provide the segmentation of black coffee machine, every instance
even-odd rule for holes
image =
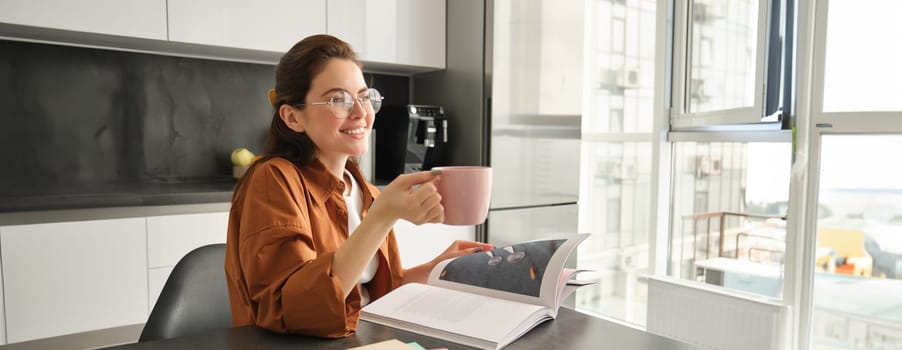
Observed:
[[[447,121],[442,107],[436,106],[414,105],[405,106],[383,106],[376,116],[374,124],[375,134],[375,184],[379,185],[388,183],[400,174],[428,170],[435,166],[444,165],[445,161],[445,148],[447,141]]]

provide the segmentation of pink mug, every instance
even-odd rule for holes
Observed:
[[[447,166],[432,168],[442,171],[436,185],[438,192],[442,197],[441,202],[444,208],[444,224],[453,225],[477,225],[484,222],[488,213],[492,189],[492,168],[482,166]]]

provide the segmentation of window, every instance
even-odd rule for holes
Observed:
[[[786,235],[786,212],[789,196],[790,144],[782,142],[675,142],[674,148],[673,194],[669,275],[780,299],[782,291]]]
[[[786,8],[782,1],[766,0],[719,1],[715,0],[674,0],[673,49],[671,86],[669,146],[671,158],[658,175],[671,177],[669,218],[666,273],[672,276],[779,299],[783,297],[786,248],[792,147],[790,131],[782,131],[781,114],[775,111],[787,104],[783,93],[789,91],[783,63],[792,44],[784,39]]]
[[[778,299],[798,310],[792,321],[801,326],[793,348],[807,349],[864,348],[902,349],[902,285],[902,170],[890,153],[902,147],[902,82],[902,46],[894,44],[902,34],[902,23],[895,18],[902,10],[902,2],[891,0],[797,2],[790,0],[661,0],[653,1],[593,0],[587,26],[587,73],[584,104],[580,229],[596,233],[580,250],[579,266],[602,271],[603,283],[577,292],[577,308],[644,324],[645,290],[637,275],[661,272],[691,280]],[[673,23],[661,22],[673,41],[666,62],[654,61],[663,45],[655,40],[655,19],[664,17],[672,5]],[[783,118],[800,103],[793,132]],[[666,211],[657,206],[656,190],[669,193]],[[668,109],[669,126],[662,126],[657,109]],[[650,246],[663,246],[667,249],[652,256]],[[667,132],[667,141],[663,143],[654,136]],[[647,262],[665,256],[666,264]]]
[[[765,118],[764,95],[769,50],[766,39],[771,27],[769,20],[772,12],[769,0],[742,0],[730,1],[708,0],[675,0],[674,16],[673,96],[671,125],[674,129],[703,128],[711,126],[774,122],[776,117]],[[771,89],[778,89],[779,81],[768,82]],[[775,57],[779,56],[779,46],[770,49]],[[770,69],[780,69],[779,64]]]
[[[654,111],[657,10],[656,0],[591,0],[587,6],[589,18],[585,21],[586,54],[584,88],[585,100],[582,129],[580,217],[580,232],[593,232],[592,238],[580,245],[578,267],[600,271],[602,283],[579,289],[576,296],[576,307],[582,311],[599,314],[638,324],[645,324],[645,286],[637,279],[648,272],[650,233],[654,230],[649,218],[652,208],[651,187],[653,157],[652,150]]]
[[[812,308],[804,310],[801,317],[808,327],[803,330],[800,348],[827,349],[847,348],[902,349],[902,307],[898,301],[902,290],[902,229],[902,168],[892,155],[902,144],[902,104],[897,96],[900,85],[902,50],[895,42],[902,29],[896,15],[902,11],[902,3],[891,0],[833,0],[815,4],[813,29],[811,102],[807,136],[810,147],[809,181],[798,184],[808,188],[810,196],[802,199],[809,203],[800,228],[806,237],[803,249],[813,258],[805,264],[812,278],[801,282],[811,286],[812,293],[802,298],[810,298]]]
[[[876,1],[872,0],[864,3],[852,1],[831,1],[827,21],[824,72],[823,112],[838,112],[897,111],[902,110],[902,99],[898,96],[902,88],[902,49],[902,45],[887,44],[898,41],[902,34],[902,26],[898,21],[898,16],[902,11],[902,2],[889,0]]]
[[[688,102],[686,107],[689,113],[696,113],[750,107],[754,106],[755,98],[756,61],[758,34],[757,18],[758,0],[727,1],[692,1],[690,6],[689,57],[686,74],[689,83],[687,87]]]
[[[894,162],[887,162],[875,149],[902,149],[902,135],[824,135],[821,139],[821,153],[818,201],[822,209],[816,224],[815,266],[813,296],[812,344],[815,348],[850,347],[877,349],[902,349],[902,311],[899,297],[902,293],[902,177],[902,166]]]

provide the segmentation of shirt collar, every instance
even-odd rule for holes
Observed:
[[[305,182],[314,198],[318,203],[324,203],[329,198],[334,195],[341,196],[345,189],[343,182],[329,172],[322,163],[318,159],[314,159],[309,165],[300,168],[306,180]],[[363,194],[363,208],[368,208],[374,200],[373,194],[360,169],[356,162],[348,160],[345,167],[352,175],[360,186]]]
[[[374,191],[371,186],[364,177],[358,163],[354,161],[346,161],[346,168],[351,174],[359,185],[362,193],[363,198],[362,203],[363,205],[362,210],[364,215],[374,200]]]

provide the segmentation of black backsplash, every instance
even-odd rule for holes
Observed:
[[[245,147],[256,153],[260,152],[273,113],[265,94],[274,84],[274,66],[187,58],[0,40],[0,160],[1,166],[0,196],[5,202],[0,211],[13,209],[16,198],[138,193],[150,187],[157,194],[166,192],[167,187],[184,189],[192,184],[232,184],[230,154],[234,148]],[[367,81],[386,95],[386,105],[404,105],[408,103],[408,77],[366,74]],[[89,202],[75,207],[93,206]],[[49,203],[47,208],[59,208]]]

